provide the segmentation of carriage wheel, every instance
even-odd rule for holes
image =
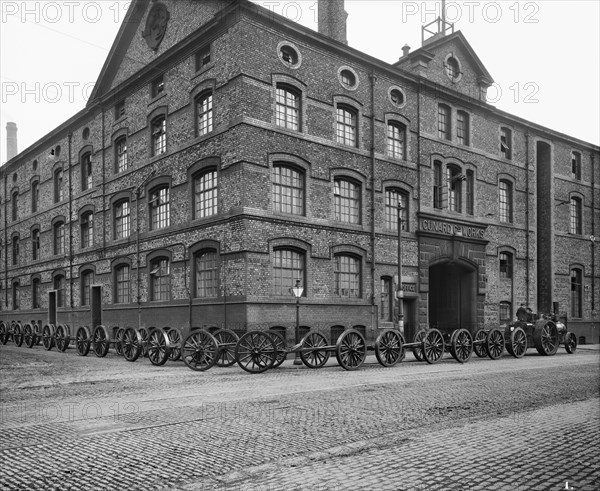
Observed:
[[[336,345],[336,357],[339,364],[346,370],[356,370],[365,362],[367,349],[365,339],[359,331],[352,329],[343,332],[338,339]]]
[[[452,337],[450,351],[455,360],[461,363],[467,362],[471,358],[473,351],[473,339],[471,334],[468,330],[461,328],[454,332]]]
[[[46,324],[42,329],[42,342],[46,350],[51,350],[55,343],[54,337],[55,331],[55,326],[52,324]]]
[[[169,356],[170,361],[176,361],[180,359],[181,355],[181,351],[182,335],[180,330],[176,328],[170,328],[166,327],[168,328],[164,328],[168,338],[170,351]]]
[[[112,330],[116,329],[115,341],[115,345],[114,346],[115,350],[118,355],[123,355],[123,337],[125,332],[125,328],[121,328],[117,327]]]
[[[103,325],[95,326],[92,336],[92,349],[97,357],[105,357],[108,352],[109,348],[109,337],[107,329]]]
[[[268,335],[270,336],[276,347],[275,360],[271,368],[276,368],[280,366],[284,362],[287,357],[288,353],[285,340],[282,335],[277,332],[273,331],[268,331]]]
[[[170,352],[169,343],[169,339],[165,331],[161,329],[154,329],[150,334],[148,346],[148,357],[151,363],[156,366],[160,366],[164,365],[169,357]]]
[[[324,348],[328,345],[325,337],[319,333],[314,332],[306,335],[301,341],[302,348],[299,354],[303,364],[309,368],[321,368],[326,364],[330,356],[330,351]],[[303,351],[305,350],[311,350],[309,351]]]
[[[556,354],[560,343],[558,330],[554,322],[549,321],[544,324],[545,321],[541,321],[536,324],[533,333],[533,339],[534,345],[539,354],[545,356],[551,356]]]
[[[273,365],[277,356],[277,347],[267,332],[259,331],[251,331],[244,334],[239,340],[236,346],[235,351],[236,362],[244,370],[251,373],[260,373],[265,371]]]
[[[75,345],[78,355],[83,356],[87,356],[90,350],[91,342],[91,338],[89,329],[84,326],[80,326],[76,332]]]
[[[445,348],[445,345],[442,333],[436,329],[429,329],[426,333],[423,339],[422,344],[423,357],[427,363],[432,364],[437,363],[443,356]]]
[[[69,326],[60,324],[56,327],[55,336],[55,340],[57,348],[60,352],[65,352],[69,345],[70,341],[69,330]]]
[[[228,367],[236,363],[235,354],[235,347],[239,340],[239,336],[233,331],[226,329],[219,329],[212,334],[218,343],[218,355],[215,364],[220,367]]]
[[[575,353],[577,346],[577,339],[575,334],[571,332],[567,331],[564,336],[564,345],[565,349],[568,354],[572,354]]]
[[[125,329],[124,330],[123,335],[121,343],[121,348],[122,354],[125,359],[130,362],[135,362],[140,355],[142,350],[141,345],[141,339],[138,332],[134,328],[130,327]]]
[[[423,361],[422,342],[425,335],[427,331],[423,329],[417,332],[414,337],[413,342],[414,343],[419,343],[418,345],[413,347],[412,349],[415,357],[418,361]]]
[[[519,327],[515,327],[510,334],[510,339],[506,346],[509,353],[516,358],[520,358],[523,357],[527,350],[527,338],[524,330]]]
[[[142,327],[138,329],[138,333],[140,334],[142,354],[142,356],[147,357],[148,355],[148,344],[150,335],[150,331],[146,328]]]
[[[505,342],[503,333],[500,329],[496,328],[492,328],[487,334],[485,346],[489,357],[494,360],[498,359],[502,354],[504,350]]]
[[[488,356],[487,349],[487,344],[486,340],[488,335],[484,329],[478,329],[473,337],[473,350],[477,357],[482,358]]]
[[[405,353],[402,336],[400,332],[392,329],[386,329],[377,338],[375,344],[375,351],[377,360],[382,366],[391,367],[404,359]]]
[[[27,323],[23,326],[23,331],[24,341],[27,347],[32,348],[35,343],[35,335],[32,328],[31,324]]]
[[[13,326],[13,340],[15,344],[19,347],[21,347],[23,343],[24,338],[23,331],[23,327],[20,321],[17,321]]]
[[[188,335],[184,340],[181,355],[185,364],[192,370],[201,371],[207,370],[213,366],[217,360],[218,352],[218,344],[216,339],[208,331],[202,330],[195,330]]]
[[[8,327],[5,322],[1,321],[0,322],[0,342],[5,346],[8,340]]]

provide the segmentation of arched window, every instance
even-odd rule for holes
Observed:
[[[86,270],[81,272],[80,279],[80,284],[81,290],[80,305],[85,306],[90,305],[90,294],[91,286],[94,281],[94,274],[93,270]]]
[[[162,186],[157,188],[156,188],[150,192],[150,220],[151,230],[156,230],[169,227],[170,223],[170,205],[169,186]]]
[[[39,207],[39,196],[40,198],[39,189],[39,181],[36,180],[31,183],[31,209],[32,213],[36,213],[38,211]]]
[[[16,280],[12,282],[12,300],[13,310],[18,310],[20,307],[20,287],[19,282],[20,281]]]
[[[37,309],[41,308],[41,279],[38,277],[34,277],[31,282],[32,288],[32,308]]]
[[[116,173],[120,173],[126,171],[128,167],[127,141],[127,136],[120,136],[115,142],[115,151]]]
[[[54,243],[54,255],[64,255],[66,250],[65,245],[65,223],[62,221],[58,221],[53,225]]]
[[[466,201],[466,213],[470,215],[474,215],[474,184],[475,186],[474,172],[471,170],[467,170],[466,175],[466,197],[465,195]]]
[[[444,104],[438,104],[438,137],[447,140],[451,140],[451,111],[450,107]]]
[[[358,133],[357,112],[353,107],[341,104],[337,105],[337,141],[342,144],[354,147],[358,147]]]
[[[448,165],[447,168],[448,196],[448,209],[451,211],[462,212],[462,192],[463,182],[467,178],[461,171],[460,167],[453,165]]]
[[[40,231],[38,228],[34,228],[31,233],[32,249],[32,260],[35,261],[40,259]]]
[[[361,282],[361,274],[360,259],[353,255],[341,254],[335,255],[335,267],[334,274],[335,286],[334,284],[335,294],[341,297],[356,298],[361,296],[361,292],[360,288]]]
[[[582,211],[583,207],[581,198],[577,197],[571,197],[570,202],[570,234],[582,235],[583,222]]]
[[[164,257],[157,257],[150,262],[150,301],[165,301],[170,300],[171,292],[170,263],[168,258]]]
[[[60,168],[55,171],[54,176],[54,199],[55,203],[59,202],[63,200],[63,172],[61,168]]]
[[[125,199],[117,202],[114,206],[114,238],[117,240],[129,237],[131,232],[130,200]]]
[[[14,191],[11,198],[12,204],[12,221],[17,221],[18,217],[18,198],[19,194],[18,191]]]
[[[53,283],[54,288],[56,291],[56,307],[65,307],[65,285],[66,283],[64,274],[57,274],[54,276]]]
[[[499,218],[501,222],[509,223],[513,223],[513,187],[512,182],[506,180],[500,180],[499,185]]]
[[[93,246],[94,238],[94,216],[92,211],[89,211],[82,214],[80,218],[81,240],[81,249],[87,248]]]
[[[194,175],[194,210],[196,219],[211,216],[217,214],[218,210],[218,174],[216,169],[210,169]]]
[[[304,188],[305,184],[303,172],[294,167],[280,163],[273,166],[272,176],[273,184],[273,204],[274,212],[298,215],[304,215],[304,200],[305,193]]]
[[[583,294],[582,296],[583,288],[583,273],[582,269],[578,268],[571,268],[571,317],[576,318],[581,318],[583,311]]]
[[[343,222],[356,224],[360,223],[361,219],[360,209],[361,205],[361,186],[353,181],[341,178],[334,180],[334,206],[335,220]]]
[[[19,264],[19,250],[20,240],[18,235],[14,235],[12,239],[12,265],[15,266]]]
[[[406,126],[397,122],[388,122],[387,141],[387,155],[396,159],[405,159],[406,137]]]
[[[460,73],[460,67],[459,63],[457,59],[451,56],[446,61],[446,72],[449,78],[454,81],[459,77]]]
[[[435,160],[433,166],[433,204],[434,208],[442,209],[443,186],[442,179],[442,162]]]
[[[163,115],[161,115],[152,120],[151,125],[151,143],[152,141],[151,154],[152,156],[156,156],[166,152],[166,117]]]
[[[218,297],[218,280],[219,276],[218,271],[218,260],[217,251],[213,249],[208,249],[197,252],[194,257],[195,273],[195,297],[199,298],[214,297]]]
[[[386,228],[393,231],[398,231],[398,207],[400,203],[401,214],[400,217],[402,221],[402,230],[405,231],[409,230],[408,217],[408,192],[393,188],[391,189],[386,189],[385,194],[385,220]]]
[[[91,152],[87,152],[82,155],[81,160],[81,174],[82,190],[84,191],[92,188],[92,165]]]
[[[512,279],[513,275],[513,255],[508,252],[501,252],[499,256],[499,274],[500,278]]]
[[[272,269],[273,281],[273,291],[274,295],[290,296],[290,289],[296,285],[296,280],[300,280],[301,287],[305,287],[305,256],[303,252],[295,249],[287,248],[278,248],[273,251],[273,265]]]
[[[276,90],[276,124],[281,127],[292,130],[297,131],[300,129],[300,93],[294,88],[284,84],[278,84]]]
[[[200,136],[207,134],[213,130],[213,96],[212,91],[205,91],[195,99],[197,123],[197,135]]]

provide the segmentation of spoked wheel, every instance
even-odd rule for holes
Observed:
[[[147,357],[148,355],[148,345],[150,334],[149,330],[144,327],[137,329],[141,339],[142,356]]]
[[[22,322],[16,322],[13,326],[13,340],[15,344],[19,347],[21,347],[23,343],[24,338],[23,331],[23,327],[21,323]]]
[[[121,344],[121,348],[122,354],[125,359],[130,362],[135,362],[140,355],[142,350],[141,343],[141,338],[138,332],[134,328],[130,327],[124,330],[122,339]]]
[[[109,337],[107,329],[103,325],[95,326],[92,336],[92,349],[97,357],[105,357],[108,352],[109,348]]]
[[[559,335],[557,327],[554,322],[548,321],[547,322],[542,320],[537,323],[533,332],[533,339],[534,345],[539,354],[545,356],[551,356],[557,353],[559,345]]]
[[[236,346],[235,351],[236,362],[244,370],[250,373],[260,373],[265,371],[273,365],[277,356],[277,348],[269,334],[263,331],[251,331],[244,334],[239,340]]]
[[[471,334],[468,330],[461,328],[454,332],[452,337],[450,351],[452,356],[460,363],[465,363],[471,358],[473,351],[473,339]]]
[[[384,366],[389,367],[393,366],[404,359],[405,353],[403,346],[403,339],[401,333],[398,331],[389,329],[383,331],[377,338],[375,344],[375,349],[376,357],[379,363]]]
[[[218,352],[218,343],[214,336],[207,331],[203,330],[195,330],[188,335],[184,340],[181,355],[185,364],[192,370],[201,371],[207,370],[213,366],[217,360]]]
[[[8,327],[6,323],[2,321],[0,321],[0,341],[2,345],[6,345],[7,342],[9,337]]]
[[[526,352],[527,348],[527,338],[524,330],[520,327],[515,327],[510,333],[510,339],[506,345],[507,350],[510,354],[516,358],[522,358]]]
[[[363,364],[366,358],[367,347],[365,339],[359,331],[352,329],[342,332],[336,343],[336,357],[339,364],[346,370],[356,370]]]
[[[115,342],[115,350],[117,354],[122,355],[123,355],[123,337],[126,329],[117,327],[112,330],[116,329]]]
[[[567,331],[564,336],[564,345],[565,349],[568,354],[572,354],[576,352],[577,346],[577,339],[575,334],[571,332]]]
[[[176,361],[180,359],[181,355],[182,335],[180,330],[176,328],[164,328],[168,338],[170,351],[169,356],[170,361]]]
[[[55,340],[57,348],[60,352],[65,352],[69,345],[70,341],[69,326],[60,324],[56,327],[55,336]]]
[[[426,332],[422,342],[423,357],[427,363],[432,364],[437,363],[443,356],[445,348],[445,344],[442,333],[436,329],[431,329]]]
[[[422,350],[422,342],[425,335],[427,331],[423,329],[417,332],[414,337],[413,342],[414,343],[419,343],[418,345],[413,347],[412,349],[415,357],[418,361],[422,361],[424,360]]]
[[[308,333],[301,341],[301,350],[299,353],[301,359],[305,366],[312,368],[321,368],[326,364],[330,356],[330,351],[324,348],[328,345],[325,337],[319,333],[314,332],[312,333]]]
[[[287,357],[288,353],[285,340],[282,335],[277,332],[273,331],[268,331],[268,335],[270,336],[276,347],[276,353],[275,360],[271,368],[276,368],[280,366],[284,362]]]
[[[502,354],[504,350],[505,342],[503,332],[497,328],[493,328],[487,333],[485,347],[489,357],[494,360],[498,359]]]
[[[236,363],[235,354],[235,348],[239,340],[239,336],[233,331],[225,329],[219,329],[212,334],[218,343],[218,355],[216,361],[216,365],[220,367],[228,367]]]
[[[87,356],[90,350],[91,344],[91,337],[89,329],[85,326],[80,326],[76,332],[75,345],[78,355],[83,356]]]
[[[51,350],[55,343],[54,337],[55,331],[55,326],[52,324],[46,324],[42,329],[42,341],[43,345],[46,350]]]
[[[28,323],[26,323],[23,327],[23,331],[24,341],[27,347],[32,348],[35,343],[35,336],[32,325]]]
[[[487,335],[486,331],[482,329],[478,329],[473,337],[473,350],[477,357],[482,358],[487,356],[487,345],[486,341]]]
[[[156,366],[160,366],[164,365],[169,357],[170,352],[169,343],[169,339],[165,331],[161,329],[154,329],[150,334],[148,346],[148,357],[151,363]]]

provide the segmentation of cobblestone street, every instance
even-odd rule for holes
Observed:
[[[392,368],[381,368],[370,355],[365,366],[355,372],[345,372],[332,360],[320,371],[295,367],[289,359],[280,368],[252,376],[236,366],[199,373],[190,370],[181,362],[170,362],[163,367],[153,367],[145,358],[131,364],[112,352],[105,358],[79,357],[72,348],[65,353],[9,345],[0,347],[2,463],[0,488],[4,490],[180,489],[185,490],[304,490],[308,491],[375,490],[600,490],[599,347],[580,347],[575,355],[567,355],[562,348],[554,357],[540,357],[533,349],[521,360],[505,355],[497,361],[474,358],[463,366],[448,357],[434,365],[417,362],[409,352],[405,361]]]

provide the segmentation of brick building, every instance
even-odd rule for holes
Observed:
[[[598,237],[600,198],[599,147],[505,113],[486,103],[486,90],[494,81],[463,35],[445,24],[412,53],[406,46],[400,60],[392,66],[347,46],[343,0],[320,1],[318,33],[244,0],[133,1],[86,108],[2,166],[0,298],[2,320],[55,320],[73,326],[101,322],[107,325],[198,327],[226,326],[236,330],[286,328],[290,339],[295,319],[295,300],[289,290],[299,280],[305,291],[300,301],[301,325],[335,338],[342,329],[356,326],[372,338],[379,328],[398,325],[396,290],[402,285],[403,328],[409,340],[418,328],[492,327],[512,320],[521,302],[540,312],[558,311],[577,335],[598,343],[600,288]]]

